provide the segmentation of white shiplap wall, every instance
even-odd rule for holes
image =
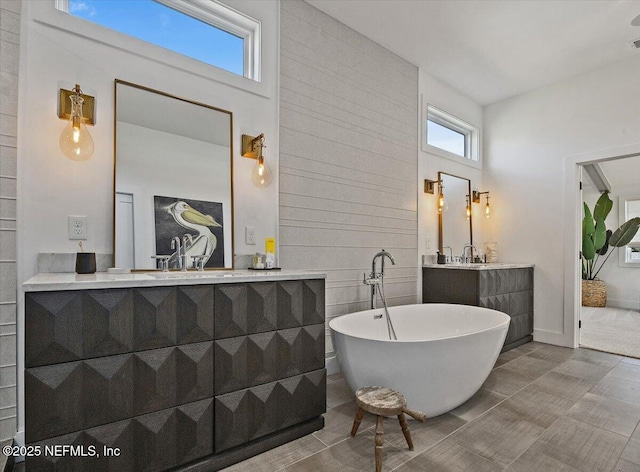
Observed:
[[[17,282],[16,261],[17,130],[18,77],[20,16],[21,0],[0,0],[0,7],[0,97],[0,440],[13,438],[16,432],[16,286]]]
[[[326,297],[327,322],[337,315],[369,308],[369,289],[362,284],[363,272],[369,272],[372,256],[384,247],[396,258],[397,266],[386,265],[386,295],[390,305],[417,303],[417,160],[418,68],[301,0],[282,0],[280,38],[280,264],[287,268],[302,268],[327,272]],[[327,353],[332,352],[331,339],[327,336]]]

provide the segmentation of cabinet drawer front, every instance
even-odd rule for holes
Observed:
[[[531,312],[515,316],[512,317],[506,339],[505,340],[505,345],[507,345],[523,338],[533,333],[533,313]]]
[[[26,332],[25,345],[25,365],[29,367],[79,360],[83,358],[82,339],[82,292],[59,292],[31,293],[25,294],[25,328]]]
[[[312,372],[216,397],[215,402],[215,452],[217,453],[292,425],[321,415],[326,409],[326,373],[324,369]]]
[[[164,287],[31,293],[25,295],[25,361],[27,368],[120,354],[181,344],[213,340],[213,286]]]
[[[53,438],[33,444],[40,447],[44,453],[38,457],[26,457],[26,471],[112,472],[134,471],[139,472],[154,472],[163,471],[212,454],[213,450],[213,398],[176,407]],[[86,452],[93,450],[101,457],[78,457],[68,453],[61,457],[55,457],[44,454],[45,447],[69,445],[82,449]],[[118,450],[118,455],[107,453]]]
[[[83,395],[83,388],[84,378],[83,371],[84,367],[82,361],[63,364],[26,369],[25,374],[25,429],[26,439],[28,443],[82,429],[84,420]]]
[[[302,281],[302,287],[303,291],[302,295],[303,299],[303,325],[311,325],[323,323],[325,322],[325,279],[315,279],[313,280],[306,280]]]
[[[26,434],[28,443],[148,413],[199,400],[213,397],[213,341],[100,358],[83,361],[25,369]]]
[[[257,283],[229,284],[217,286],[215,294],[215,339],[221,339],[309,325],[325,323],[325,296],[323,279],[313,279],[311,280],[300,280]]]
[[[324,367],[325,324],[308,326],[224,339],[215,341],[215,395],[220,395],[297,375]]]
[[[177,313],[176,324],[177,328],[176,339],[177,344],[182,344],[209,341],[213,339],[214,325],[214,287],[205,285],[198,285],[194,286],[181,286],[177,287]]]
[[[491,269],[478,271],[479,283],[479,293],[481,297],[484,297],[503,294],[513,291],[515,284],[515,272],[511,269]]]

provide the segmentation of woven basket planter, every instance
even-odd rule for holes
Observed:
[[[604,281],[600,280],[582,280],[582,306],[591,307],[605,307],[606,303],[606,289]]]

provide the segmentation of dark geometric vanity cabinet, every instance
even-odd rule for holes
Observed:
[[[534,288],[533,275],[533,267],[518,268],[478,269],[455,269],[423,267],[423,303],[449,303],[479,306],[494,309],[508,314],[511,318],[510,324],[503,348],[503,352],[533,340],[533,292]]]
[[[119,457],[27,457],[27,471],[148,471],[183,470],[216,470],[322,427],[326,401],[324,298],[324,279],[247,283],[59,291],[26,293],[25,388],[26,444],[57,445],[93,446],[101,456],[105,446],[121,449]]]

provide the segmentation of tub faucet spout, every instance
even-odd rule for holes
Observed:
[[[363,282],[367,285],[371,285],[371,309],[376,308],[375,304],[376,298],[376,286],[382,284],[384,275],[384,262],[385,258],[389,259],[394,266],[396,264],[395,260],[391,254],[383,249],[375,255],[372,260],[372,269],[369,278],[365,278]],[[377,272],[376,266],[378,258],[381,261],[380,272]]]
[[[376,262],[378,258],[381,260],[381,268],[380,275],[384,276],[384,261],[386,256],[391,261],[392,265],[396,264],[395,260],[391,254],[383,249],[373,257],[372,264],[372,276],[377,276],[376,269]]]

